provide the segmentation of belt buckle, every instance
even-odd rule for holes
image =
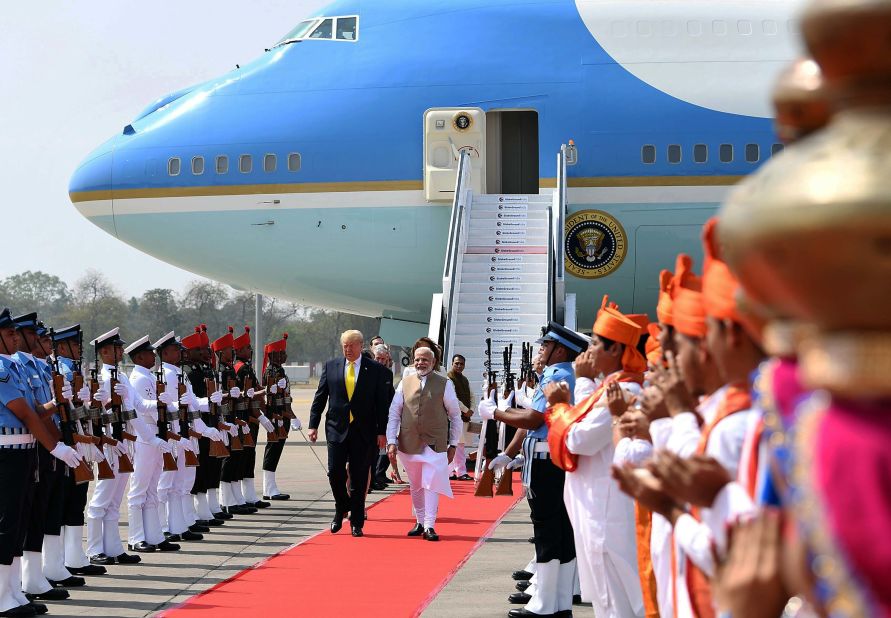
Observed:
[[[121,410],[121,420],[125,422],[128,421],[133,420],[137,418],[137,412],[134,410]]]

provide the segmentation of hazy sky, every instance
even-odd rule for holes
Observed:
[[[118,131],[149,103],[165,94],[222,73],[257,56],[311,12],[329,3],[325,0],[203,0],[143,2],[132,0],[53,0],[9,2],[0,2],[0,94],[0,183],[6,245],[0,271],[0,278],[26,270],[40,270],[57,275],[70,284],[91,267],[106,273],[123,293],[135,296],[152,287],[171,287],[178,291],[197,276],[146,255],[112,237],[82,218],[67,198],[68,182],[73,171],[87,153]]]

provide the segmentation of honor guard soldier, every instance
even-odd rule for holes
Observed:
[[[255,445],[258,438],[260,425],[268,433],[275,432],[275,425],[262,413],[260,400],[264,393],[259,387],[259,383],[251,361],[253,351],[250,334],[250,328],[245,326],[244,333],[235,339],[233,343],[236,360],[234,367],[236,372],[236,384],[241,389],[244,396],[240,402],[245,407],[244,412],[250,422],[250,432]],[[269,502],[262,501],[257,495],[254,483],[256,456],[256,448],[250,448],[243,451],[242,489],[242,493],[248,505],[258,508],[266,508],[270,506]]]
[[[43,600],[61,600],[69,597],[67,590],[55,589],[43,570],[43,540],[47,529],[55,533],[56,540],[60,538],[63,501],[65,466],[60,465],[45,449],[38,447],[38,475],[25,544],[22,564],[23,570],[23,591]],[[36,313],[32,312],[13,318],[20,342],[19,349],[13,358],[18,362],[29,382],[37,405],[44,406],[53,401],[52,380],[47,364],[40,359],[45,356],[38,334],[39,326]],[[40,415],[49,428],[59,431],[60,420],[53,406],[52,411],[40,411]],[[55,576],[66,581],[71,586],[81,586],[85,583],[82,578],[66,575],[56,570]]]
[[[104,407],[103,421],[117,443],[106,447],[106,455],[115,474],[114,479],[98,480],[88,510],[88,552],[94,564],[130,564],[140,562],[141,558],[124,552],[119,532],[120,505],[130,477],[130,469],[140,476],[152,473],[145,466],[140,470],[135,469],[130,460],[132,446],[137,440],[164,452],[171,452],[170,445],[156,435],[144,420],[147,411],[158,408],[156,400],[145,400],[134,391],[125,375],[118,370],[126,343],[119,337],[119,329],[115,328],[99,336],[92,342],[97,360],[101,359],[102,365],[99,369],[99,387],[92,399]],[[139,524],[131,519],[131,534]]]
[[[90,564],[89,558],[85,552],[83,543],[85,520],[89,483],[76,483],[73,473],[66,476],[67,488],[65,494],[62,528],[64,547],[64,565],[72,575],[100,575],[107,572],[104,566]],[[52,334],[52,342],[59,371],[65,380],[73,384],[78,378],[82,378],[82,344],[83,334],[79,324],[56,331]],[[82,386],[79,392],[74,393],[72,414],[83,432],[90,423],[86,418],[85,402],[90,402],[89,386]],[[100,450],[90,443],[76,447],[92,467],[92,462],[105,459]]]
[[[179,549],[178,545],[165,540],[160,524],[158,486],[162,468],[162,451],[139,439],[136,445],[134,466],[136,471],[131,478],[128,501],[129,550],[138,552],[165,551],[175,551]],[[135,365],[129,377],[130,383],[138,395],[145,400],[154,400],[166,406],[176,406],[179,396],[171,392],[157,393],[155,376],[153,370],[156,360],[155,349],[150,342],[148,336],[144,336],[124,349]],[[145,423],[157,431],[159,410],[146,412]],[[159,439],[167,441],[167,436],[158,434]]]
[[[277,486],[275,475],[289,430],[292,426],[297,430],[301,429],[299,420],[295,418],[290,424],[285,421],[285,413],[290,411],[290,396],[289,385],[282,366],[287,357],[287,333],[281,339],[264,345],[264,361],[262,370],[267,397],[267,409],[280,429],[279,440],[272,442],[267,441],[264,451],[263,468],[263,499],[268,500],[288,500],[291,495],[282,493]]]
[[[30,520],[38,470],[36,442],[49,454],[71,467],[78,467],[82,460],[76,450],[60,442],[60,433],[54,424],[48,424],[39,416],[54,409],[55,402],[50,401],[48,405],[40,405],[35,398],[29,374],[12,356],[18,352],[19,338],[8,308],[0,313],[0,485],[4,490],[0,495],[0,616],[32,616],[38,613],[46,613],[46,606],[32,601],[22,592],[22,556]],[[63,388],[63,397],[71,398],[70,384]],[[50,592],[51,588],[33,597]]]
[[[231,519],[232,515],[224,512],[219,502],[219,490],[222,459],[210,455],[210,439],[203,438],[199,440],[199,464],[192,490],[200,518],[206,519],[209,511],[211,519],[222,520]],[[206,401],[210,395],[216,399],[216,394],[207,392],[207,380],[214,380],[215,375],[211,363],[212,353],[205,325],[200,325],[193,334],[183,338],[182,343],[187,352],[188,384],[193,395],[200,401]],[[208,409],[202,408],[202,419],[207,427],[220,431],[219,439],[225,443],[227,439],[220,428],[219,418]],[[206,503],[207,509],[203,510]]]
[[[229,332],[214,341],[211,345],[217,365],[218,389],[228,394],[228,400],[219,404],[225,421],[230,427],[230,452],[228,457],[223,460],[220,481],[220,500],[225,511],[236,514],[251,514],[257,511],[256,507],[248,506],[241,489],[243,458],[244,451],[248,449],[242,443],[242,431],[236,415],[235,405],[240,398],[241,392],[237,386],[229,387],[230,384],[234,385],[236,381],[236,374],[234,369],[233,328],[229,326]]]
[[[525,460],[522,476],[524,485],[528,488],[527,497],[530,507],[535,539],[537,585],[528,589],[533,591],[523,608],[509,610],[510,617],[567,615],[571,612],[576,573],[574,536],[563,498],[565,472],[553,463],[548,445],[548,429],[544,414],[548,406],[543,389],[550,383],[566,382],[571,394],[575,384],[572,362],[588,344],[585,337],[551,321],[538,343],[540,359],[545,368],[529,409],[511,408],[513,395],[504,400],[494,392],[480,402],[478,410],[482,418],[498,420],[527,431],[522,447]],[[498,456],[505,462],[511,461],[518,453],[508,452]]]
[[[179,398],[178,405],[171,418],[177,419],[180,429],[176,470],[162,473],[162,489],[167,505],[167,532],[182,540],[201,540],[203,532],[209,531],[208,524],[219,525],[223,522],[198,512],[191,492],[200,469],[200,457],[198,466],[186,466],[187,452],[200,453],[200,445],[194,435],[200,435],[203,439],[220,437],[216,429],[206,427],[200,417],[200,411],[208,409],[208,399],[198,400],[182,373],[183,346],[172,330],[153,344],[161,358],[165,391],[179,394],[179,384],[184,385],[184,392]],[[206,511],[206,499],[203,504]]]

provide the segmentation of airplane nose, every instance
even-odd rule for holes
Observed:
[[[108,233],[115,235],[113,214],[112,183],[112,172],[113,150],[101,148],[93,153],[74,171],[69,184],[69,196],[72,203],[84,217]]]

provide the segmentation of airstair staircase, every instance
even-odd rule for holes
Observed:
[[[551,320],[563,321],[564,301],[562,249],[565,206],[565,170],[561,153],[558,163],[558,187],[552,192],[528,195],[473,194],[470,180],[471,168],[466,154],[461,157],[452,214],[446,264],[444,268],[442,302],[445,357],[448,362],[455,353],[466,357],[465,372],[475,396],[480,396],[484,382],[487,338],[491,339],[493,369],[503,379],[502,350],[512,344],[514,350],[512,368],[515,373],[519,370],[522,342],[533,342],[541,336],[541,328]]]

